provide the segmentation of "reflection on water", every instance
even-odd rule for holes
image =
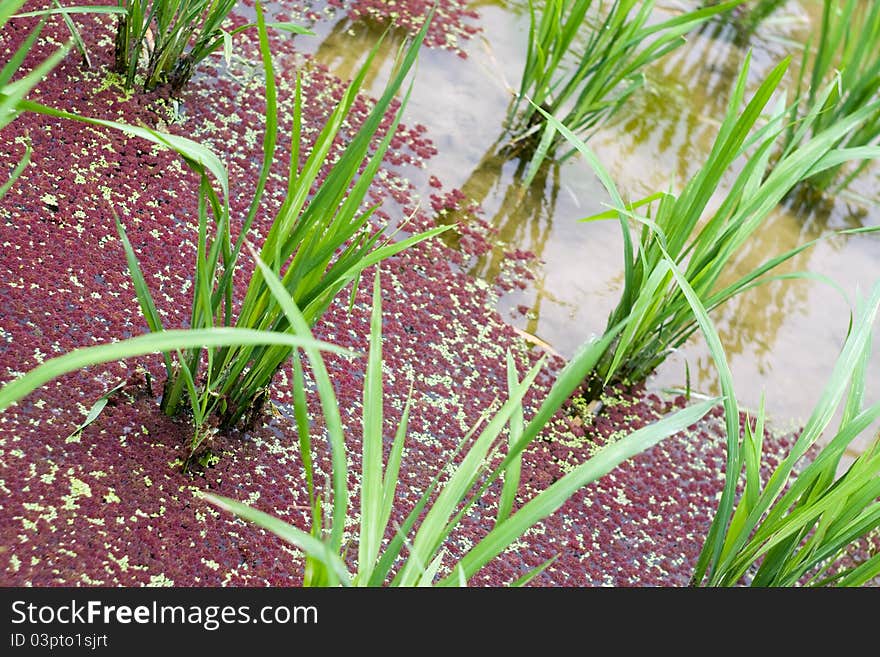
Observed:
[[[602,331],[622,289],[620,228],[614,221],[581,223],[577,220],[603,210],[608,197],[586,164],[577,157],[545,166],[529,191],[519,186],[526,164],[504,152],[503,121],[522,66],[528,29],[526,0],[481,0],[471,5],[481,13],[482,36],[467,43],[467,61],[437,50],[422,51],[414,91],[403,121],[426,124],[439,152],[428,166],[447,188],[456,187],[482,206],[485,218],[498,230],[498,248],[473,263],[471,273],[491,281],[498,275],[505,250],[518,249],[534,252],[541,262],[529,287],[503,295],[499,310],[514,325],[538,336],[567,357],[587,338]],[[662,189],[678,189],[705,159],[727,106],[730,90],[748,53],[752,52],[748,87],[753,90],[782,56],[793,55],[787,79],[793,89],[804,41],[821,14],[821,1],[784,2],[752,31],[737,30],[727,21],[713,21],[687,37],[687,43],[650,68],[645,88],[604,128],[591,138],[590,145],[610,170],[625,197],[638,198]],[[880,277],[875,235],[852,235],[821,240],[775,272],[783,276],[806,270],[838,282],[849,301],[834,287],[817,279],[784,279],[756,287],[715,310],[714,318],[729,358],[740,398],[746,407],[755,407],[766,390],[768,411],[778,419],[805,420],[828,377],[847,332],[850,302]],[[779,207],[734,260],[726,281],[741,276],[771,257],[839,229],[880,224],[880,209],[858,203],[862,197],[876,197],[880,173],[876,165],[863,172],[848,194],[818,199],[796,194]],[[316,25],[318,59],[348,78],[383,31],[383,26],[341,21],[333,25]],[[694,389],[715,392],[715,370],[700,337],[695,336],[661,366],[649,385],[656,387],[684,387],[686,362]],[[376,57],[386,72],[400,37],[393,33]],[[671,4],[657,8],[671,16],[677,9]],[[526,316],[514,310],[520,305],[530,309]],[[693,1],[676,3],[691,8],[700,3]],[[880,380],[868,387],[880,393]]]
[[[480,161],[465,181],[459,186],[469,199],[480,203],[484,209],[493,208],[488,222],[497,232],[498,238],[503,245],[530,245],[529,249],[536,253],[542,253],[551,234],[559,190],[559,165],[550,163],[540,168],[531,186],[527,188],[520,186],[528,165],[528,159],[509,156],[500,145],[494,145]],[[480,258],[470,271],[472,275],[488,280],[493,280],[500,274],[503,257],[501,250],[496,249]]]
[[[488,222],[497,232],[494,239],[498,246],[476,260],[469,270],[470,275],[489,281],[496,280],[501,273],[505,257],[504,252],[509,248],[526,248],[536,254],[543,254],[553,233],[553,224],[560,187],[560,166],[547,161],[539,170],[529,188],[524,188],[521,184],[528,167],[528,158],[520,158],[508,152],[503,141],[494,143],[460,187],[470,200],[480,203],[484,210],[491,208],[492,215],[487,215]],[[532,286],[539,291],[527,305],[525,330],[533,335],[538,332],[543,302],[546,297],[558,304],[559,300],[546,287],[546,273],[540,270]]]
[[[335,23],[330,31],[323,35],[315,52],[316,59],[330,68],[340,79],[349,80],[354,78],[372,48],[379,43],[373,61],[364,78],[364,88],[371,89],[392,62],[407,33],[400,29],[387,30],[386,26],[370,19],[352,21],[347,18],[342,18]],[[353,44],[361,44],[361,47],[352,47]]]
[[[676,176],[681,180],[691,175],[699,168],[702,153],[708,152],[720,121],[726,110],[728,92],[742,65],[746,52],[732,43],[734,31],[728,24],[711,23],[691,37],[688,46],[677,49],[650,69],[646,90],[621,112],[616,132],[624,141],[621,157],[631,156],[636,149],[647,152],[664,154],[661,166],[657,168],[660,175],[659,184],[664,187]],[[656,191],[656,184],[650,191]]]

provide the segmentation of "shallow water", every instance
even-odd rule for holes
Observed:
[[[458,187],[485,209],[485,218],[499,230],[500,247],[472,264],[471,273],[491,281],[498,275],[505,249],[533,251],[542,260],[529,287],[502,295],[498,309],[509,322],[539,338],[567,357],[589,336],[601,333],[620,292],[622,277],[622,245],[616,221],[581,223],[577,220],[603,210],[607,196],[585,162],[576,157],[548,167],[523,197],[515,184],[522,174],[521,163],[494,155],[511,95],[523,63],[528,22],[525,0],[472,2],[480,14],[481,35],[460,44],[469,57],[462,63],[454,53],[433,49],[423,50],[404,122],[425,124],[439,152],[429,163],[427,173],[412,172],[417,188],[428,173],[437,176],[447,188]],[[727,94],[749,48],[753,54],[749,81],[753,89],[786,53],[799,60],[800,47],[821,12],[821,2],[787,2],[744,43],[738,43],[730,25],[714,24],[688,38],[688,43],[649,70],[650,85],[589,142],[612,173],[624,196],[636,198],[679,184],[697,169],[707,153],[727,103]],[[763,393],[769,413],[781,424],[805,421],[829,375],[847,331],[850,305],[837,290],[818,280],[785,280],[751,290],[718,309],[714,317],[733,371],[739,398],[745,407],[756,408]],[[880,224],[880,209],[857,198],[877,196],[880,168],[874,165],[851,187],[855,194],[801,207],[780,207],[738,257],[735,268],[743,274],[766,259],[833,229]],[[807,270],[832,278],[851,299],[880,278],[877,236],[865,235],[828,239],[780,269],[780,273]],[[302,38],[299,45],[347,79],[382,32],[381,26],[330,20],[314,25],[318,38]],[[686,383],[686,362],[693,391],[715,392],[715,370],[701,337],[697,335],[662,365],[648,383],[654,389],[683,388]],[[395,38],[382,50],[373,88],[376,92],[393,57]],[[673,12],[695,2],[660,3],[660,12]],[[874,393],[880,391],[876,375],[869,386]],[[794,67],[786,79],[796,79]]]

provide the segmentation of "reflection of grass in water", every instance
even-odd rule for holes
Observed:
[[[552,232],[553,220],[559,189],[559,166],[555,165],[542,167],[534,183],[527,188],[521,186],[526,164],[523,160],[516,160],[511,182],[507,184],[502,194],[498,192],[494,198],[500,200],[489,224],[497,231],[497,238],[502,246],[481,257],[471,271],[472,275],[492,281],[500,273],[505,251],[515,244],[532,252],[540,259]],[[501,165],[496,169],[499,181],[511,163],[496,159],[494,165]],[[462,189],[468,193],[467,182]]]
[[[315,58],[330,69],[339,79],[352,79],[370,51],[376,44],[380,44],[366,75],[364,82],[364,89],[372,89],[380,72],[389,66],[399,48],[406,38],[407,32],[401,28],[388,27],[371,18],[365,18],[354,21],[347,17],[343,17],[334,24],[330,31],[321,41],[315,52]]]
[[[738,43],[747,43],[756,30],[760,27],[762,23],[784,6],[789,0],[753,0],[747,4],[736,8],[728,15],[727,23],[735,30],[733,37]],[[717,0],[713,0],[705,4],[717,4]]]
[[[461,188],[470,198],[481,197],[484,208],[493,213],[489,222],[494,232],[494,247],[476,260],[469,270],[470,275],[494,282],[503,274],[506,265],[510,264],[509,250],[527,250],[538,263],[543,263],[543,256],[553,234],[553,226],[560,186],[560,166],[555,163],[546,163],[539,170],[533,182],[527,187],[523,187],[523,178],[526,172],[527,160],[495,151],[484,158]],[[563,303],[542,285],[545,275],[542,265],[538,265],[537,279],[530,286],[536,296],[527,313],[528,321],[527,332],[536,334],[542,301],[546,299],[558,305]],[[488,199],[494,209],[486,208]]]
[[[731,28],[725,24],[711,22],[685,44],[646,69],[646,84],[622,108],[619,113],[602,132],[602,136],[613,137],[615,150],[631,159],[639,152],[647,152],[665,164],[652,169],[664,177],[660,184],[684,178],[693,173],[708,153],[717,130],[718,118],[724,115],[730,91],[746,53],[728,38]],[[625,169],[620,177],[643,177],[645,172],[628,173]]]
[[[710,155],[680,193],[660,192],[626,205],[606,170],[581,140],[552,117],[548,118],[578,148],[602,180],[612,198],[614,210],[590,219],[619,218],[625,242],[624,259],[625,285],[618,304],[608,321],[608,331],[624,322],[628,324],[597,366],[598,382],[642,381],[675,349],[685,343],[698,327],[682,286],[678,284],[678,269],[709,312],[752,288],[781,276],[777,269],[816,242],[802,242],[782,252],[761,250],[759,262],[738,275],[732,268],[735,257],[742,257],[754,234],[762,232],[767,217],[797,183],[812,174],[822,163],[850,155],[836,148],[839,138],[868,119],[870,107],[802,142],[771,166],[771,158],[786,127],[784,105],[770,106],[787,69],[787,59],[775,67],[746,104],[745,100],[750,58],[745,61]],[[739,168],[729,188],[718,198],[718,188],[735,167]],[[834,88],[828,85],[823,93],[831,94]],[[766,112],[771,116],[768,123],[763,118]]]

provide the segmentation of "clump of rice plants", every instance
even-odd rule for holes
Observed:
[[[846,448],[880,419],[880,403],[865,407],[865,387],[870,359],[872,326],[880,305],[880,283],[876,283],[868,299],[861,302],[829,382],[790,451],[764,483],[761,470],[765,418],[762,404],[755,422],[742,426],[731,373],[718,335],[708,313],[726,299],[764,281],[773,268],[816,242],[809,242],[774,258],[730,286],[713,291],[721,266],[795,183],[810,175],[862,155],[880,156],[878,149],[853,151],[835,147],[840,137],[878,109],[874,103],[803,142],[768,172],[771,151],[784,128],[785,104],[781,101],[766,125],[750,134],[756,120],[788,65],[784,60],[771,72],[740,115],[738,111],[750,62],[746,60],[709,161],[678,197],[660,193],[641,203],[661,202],[653,218],[636,215],[637,204],[625,204],[606,170],[592,152],[560,123],[556,124],[591,164],[611,196],[613,211],[620,219],[629,253],[632,245],[627,219],[637,221],[643,226],[636,259],[627,261],[627,277],[639,277],[642,286],[635,290],[624,313],[620,304],[610,320],[606,336],[617,336],[597,362],[597,371],[608,379],[621,371],[647,375],[626,362],[634,356],[639,367],[662,361],[669,337],[701,330],[717,368],[725,413],[727,448],[725,486],[692,578],[692,585],[733,586],[745,582],[758,586],[834,585],[860,586],[880,575],[880,554],[853,563],[848,551],[880,527],[880,443],[877,438],[842,474],[838,474]],[[719,181],[709,170],[724,171],[723,158],[742,154],[743,146],[754,148],[729,194],[695,236],[675,232],[700,193],[711,193]],[[842,402],[842,418],[825,446],[804,466],[803,460],[827,432]],[[872,232],[877,228],[864,228],[841,232]]]
[[[625,460],[696,422],[715,406],[716,400],[701,402],[672,414],[609,445],[511,513],[518,486],[521,454],[594,365],[612,336],[588,343],[562,372],[531,422],[524,423],[522,400],[543,364],[539,360],[520,382],[511,356],[507,358],[509,398],[495,414],[486,416],[482,428],[475,425],[458,446],[464,454],[457,464],[440,468],[393,537],[385,542],[397,487],[397,475],[404,451],[410,407],[406,404],[386,462],[383,466],[383,397],[381,333],[382,319],[379,274],[374,281],[369,353],[363,391],[362,460],[357,559],[353,573],[346,564],[343,534],[349,514],[348,468],[339,407],[319,351],[306,349],[317,388],[332,453],[332,509],[329,528],[325,529],[320,498],[316,496],[302,366],[298,353],[293,358],[294,395],[302,459],[306,472],[313,526],[307,531],[234,500],[206,493],[207,500],[270,531],[306,553],[304,586],[401,586],[463,586],[479,570],[542,519],[555,512],[576,490],[599,478]],[[455,563],[444,563],[446,541],[468,511],[481,500],[488,488],[501,478],[504,482],[493,527]],[[289,322],[308,338],[308,324],[268,266],[258,261],[267,282],[282,303]],[[549,561],[512,584],[524,584],[548,566]]]
[[[291,159],[287,194],[262,245],[261,257],[275,273],[283,272],[283,283],[311,325],[316,321],[343,287],[355,280],[363,269],[446,229],[441,227],[395,242],[371,228],[369,221],[376,207],[362,208],[362,204],[398,124],[405,102],[399,109],[389,129],[372,154],[370,144],[400,86],[415,61],[427,25],[408,46],[384,92],[352,140],[309,198],[311,188],[318,179],[337,133],[354,102],[372,60],[369,56],[325,125],[308,157],[300,164],[299,144],[301,132],[299,87],[296,92]],[[202,418],[216,411],[223,426],[231,427],[254,409],[280,365],[290,356],[290,349],[263,348],[225,349],[210,355],[204,385]],[[247,231],[256,213],[273,154],[276,104],[270,55],[264,30],[262,40],[267,83],[267,133],[265,139],[265,158],[258,190],[240,234],[233,245],[227,233],[214,243],[209,254],[211,272],[197,274],[192,325],[231,324],[231,277]],[[253,274],[235,324],[240,327],[284,332],[291,329],[288,320],[273,298],[261,271]],[[170,381],[163,404],[167,413],[176,412],[183,390],[190,389],[199,367],[200,354],[192,352],[185,365]],[[222,209],[221,224],[228,230],[228,209]],[[206,200],[216,209],[216,198],[210,191]],[[218,258],[223,260],[221,277],[217,271]]]
[[[416,59],[425,29],[405,49],[385,90],[356,135],[308,198],[324,167],[325,160],[363,82],[373,56],[368,57],[323,128],[307,158],[300,162],[299,144],[301,136],[301,90],[297,84],[287,193],[262,246],[261,257],[274,273],[283,273],[282,282],[311,325],[317,320],[342,288],[356,279],[363,269],[445,229],[441,227],[396,242],[371,228],[369,221],[376,207],[361,209],[370,185],[396,129],[405,102],[378,146],[370,153],[371,142],[397,92]],[[271,57],[261,10],[257,9],[266,82],[267,120],[264,142],[264,162],[251,206],[237,238],[233,241],[229,233],[230,220],[225,188],[221,197],[208,182],[207,172],[202,168],[199,252],[194,280],[194,295],[190,327],[197,328],[221,325],[283,333],[293,330],[260,271],[254,272],[236,320],[232,316],[232,278],[245,238],[258,210],[274,154],[277,128],[277,103]],[[168,415],[181,411],[183,398],[190,398],[189,408],[199,427],[214,415],[224,429],[259,411],[269,383],[290,354],[290,348],[266,345],[219,349],[205,353],[199,349],[180,355],[177,367],[170,369],[162,404]],[[152,329],[162,328],[145,285],[139,285],[141,306]],[[125,242],[135,281],[141,278],[135,257]],[[213,214],[216,232],[211,242],[208,238],[208,214]]]
[[[168,85],[172,95],[178,94],[190,79],[199,63],[222,47],[228,57],[231,51],[233,35],[254,25],[244,25],[227,32],[222,26],[239,0],[118,0],[125,11],[118,21],[114,55],[116,72],[123,75],[126,88],[131,89],[135,87],[138,75],[142,75],[144,90],[149,91],[161,85]],[[312,34],[309,30],[291,23],[271,23],[272,27],[300,34]]]
[[[327,157],[365,79],[376,48],[371,53],[327,121],[307,158],[300,162],[301,116],[301,86],[296,86],[286,198],[276,214],[259,253],[274,273],[283,274],[282,282],[312,325],[344,287],[356,280],[362,270],[449,228],[442,226],[396,241],[370,225],[376,206],[362,208],[367,192],[396,130],[405,102],[401,104],[383,139],[373,148],[372,142],[392,102],[414,64],[429,21],[420,33],[402,48],[396,67],[383,93],[360,128],[328,171],[324,171]],[[237,317],[233,317],[233,278],[246,237],[260,208],[277,146],[278,102],[267,29],[259,3],[257,12],[260,46],[266,79],[266,127],[263,143],[263,162],[252,200],[237,238],[232,239],[227,169],[209,149],[188,139],[133,126],[78,116],[22,100],[18,106],[23,109],[119,129],[177,151],[200,177],[197,250],[189,328],[200,330],[227,326],[262,334],[286,334],[293,330],[259,270],[253,274]],[[161,404],[167,415],[188,414],[195,425],[193,451],[210,432],[232,427],[259,414],[272,378],[291,353],[288,342],[275,339],[258,345],[253,341],[225,346],[214,342],[204,348],[195,344],[165,353],[166,380]],[[143,315],[151,332],[165,330],[122,222],[117,216],[118,229]]]
[[[684,273],[670,256],[663,254],[670,272],[704,337],[718,372],[725,415],[727,446],[724,489],[691,579],[691,586],[736,586],[744,583],[754,586],[862,586],[880,576],[880,554],[858,553],[860,544],[880,530],[880,434],[843,472],[841,466],[847,447],[867,431],[875,431],[880,415],[880,403],[866,405],[866,384],[871,356],[873,325],[880,306],[880,282],[875,284],[868,298],[859,302],[845,342],[823,393],[788,453],[763,482],[765,413],[762,401],[753,424],[748,417],[742,424],[732,376],[722,345],[705,307]],[[830,428],[838,410],[842,411],[838,428]],[[824,447],[816,448],[819,438],[828,434]]]
[[[845,120],[869,104],[875,108],[867,118],[839,137],[835,146],[858,153],[858,149],[877,145],[880,141],[880,110],[875,102],[880,98],[880,17],[880,3],[855,0],[837,1],[825,0],[815,53],[808,43],[803,58],[799,88],[803,90],[797,103],[792,106],[788,119],[790,124],[782,144],[783,157],[792,150],[798,148],[801,142]],[[846,170],[844,160],[810,176],[805,182],[817,190],[833,189],[838,191],[846,187],[868,164],[864,159],[859,165]],[[806,130],[801,129],[801,124],[816,108],[818,111]],[[830,94],[823,94],[824,86],[833,79],[835,84]]]
[[[744,0],[733,0],[687,12],[658,23],[651,23],[654,1],[615,0],[605,13],[604,3],[594,3],[590,0],[547,0],[540,9],[533,0],[529,0],[530,24],[526,62],[518,91],[508,111],[507,130],[513,143],[530,142],[534,150],[524,184],[528,186],[543,160],[566,140],[552,124],[543,120],[539,107],[553,115],[575,134],[586,139],[592,130],[613,115],[634,92],[643,85],[645,67],[684,43],[684,35],[712,17],[739,5]],[[585,30],[588,15],[593,9],[602,13],[594,29]],[[585,42],[579,40],[587,33]]]
[[[849,552],[880,526],[880,435],[840,474],[845,449],[880,420],[880,404],[865,405],[865,385],[870,362],[872,329],[880,303],[880,282],[856,310],[855,319],[826,386],[787,457],[763,480],[761,467],[765,417],[762,405],[753,424],[747,419],[741,431],[736,401],[726,403],[728,439],[728,466],[722,498],[693,575],[692,586],[735,586],[744,583],[754,586],[862,586],[880,575],[880,553],[852,559]],[[728,381],[729,374],[719,342],[712,354]],[[842,416],[836,429],[831,426],[837,410],[842,407]],[[740,500],[734,504],[735,493],[745,476]],[[814,449],[821,436],[827,436],[824,448]]]
[[[880,149],[852,149],[839,146],[841,138],[865,124],[880,108],[879,99],[805,138],[804,134],[813,126],[822,105],[837,87],[834,83],[825,87],[814,110],[801,121],[796,134],[798,147],[789,149],[772,165],[771,157],[786,129],[787,108],[781,98],[763,126],[759,122],[784,75],[790,61],[784,59],[768,75],[742,110],[750,61],[747,56],[737,81],[718,135],[706,162],[677,195],[662,191],[635,203],[624,204],[607,172],[582,140],[548,113],[548,120],[585,156],[613,197],[613,209],[583,221],[618,217],[624,237],[624,282],[620,301],[608,319],[607,331],[626,321],[626,327],[596,365],[594,389],[598,392],[604,382],[644,380],[672,350],[682,345],[699,327],[679,284],[675,283],[670,263],[675,263],[709,312],[731,298],[771,278],[773,269],[814,244],[815,240],[772,257],[750,273],[720,288],[717,284],[732,258],[783,198],[800,181],[849,159],[880,155]],[[706,216],[710,202],[734,163],[745,156],[745,163],[716,209]],[[630,222],[641,226],[636,237]],[[647,207],[646,215],[637,214],[636,209]],[[869,227],[846,232],[877,230]]]

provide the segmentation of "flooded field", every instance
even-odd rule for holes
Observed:
[[[620,227],[615,221],[582,223],[578,220],[607,209],[607,194],[585,162],[579,156],[545,166],[527,193],[520,186],[526,163],[498,152],[504,143],[504,118],[523,66],[528,24],[526,1],[470,3],[481,15],[479,35],[460,44],[468,58],[463,62],[452,52],[432,49],[423,53],[406,118],[430,126],[429,135],[440,151],[431,162],[431,172],[481,205],[486,220],[498,230],[499,247],[471,264],[470,273],[492,282],[499,275],[505,249],[533,251],[540,261],[530,287],[503,294],[499,305],[505,318],[568,358],[589,335],[600,335],[619,295],[622,277]],[[756,87],[770,68],[787,55],[794,61],[786,79],[793,91],[804,42],[821,17],[821,2],[785,2],[750,33],[739,33],[730,22],[717,21],[688,36],[688,43],[648,69],[646,87],[588,141],[610,170],[622,192],[634,199],[679,185],[703,163],[723,115],[733,83],[747,52],[752,51],[751,85]],[[880,277],[880,253],[875,235],[859,235],[827,239],[778,269],[780,274],[806,270],[833,280],[839,288],[817,279],[781,280],[754,289],[729,302],[713,315],[731,363],[739,397],[745,407],[756,408],[763,393],[770,413],[783,427],[806,419],[830,372],[847,332],[851,303]],[[771,256],[838,229],[879,224],[880,167],[872,166],[844,193],[819,199],[794,199],[777,209],[739,256],[731,276],[744,274]],[[315,23],[318,39],[302,38],[299,44],[341,76],[348,76],[383,31],[379,25],[345,19]],[[694,337],[659,368],[648,384],[655,389],[684,389],[689,381],[692,390],[716,393],[714,366],[700,336]],[[661,2],[657,17],[696,7],[696,2]],[[876,376],[870,388],[880,391]]]

